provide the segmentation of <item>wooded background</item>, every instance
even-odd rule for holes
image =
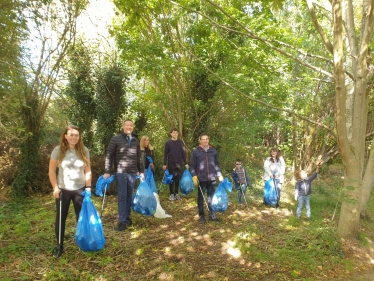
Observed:
[[[222,1],[114,0],[117,11],[110,32],[116,43],[109,51],[104,52],[100,47],[106,40],[88,44],[84,36],[77,36],[76,21],[90,2],[82,0],[56,1],[35,1],[3,0],[0,5],[1,36],[0,42],[0,187],[14,197],[26,196],[49,191],[47,168],[49,155],[67,124],[75,124],[82,129],[84,142],[94,159],[96,172],[102,174],[103,156],[110,138],[118,133],[124,118],[133,118],[138,136],[148,135],[157,152],[156,164],[161,165],[163,148],[170,129],[177,126],[189,152],[198,144],[198,136],[202,133],[209,134],[211,142],[218,151],[222,168],[228,172],[237,156],[245,163],[258,147],[279,147],[286,159],[291,172],[301,168],[311,171],[318,161],[342,163],[344,177],[342,202],[337,232],[343,237],[354,237],[358,234],[360,218],[365,217],[367,203],[374,181],[374,154],[370,154],[374,131],[373,101],[374,67],[371,62],[373,45],[373,1],[334,0],[330,1]],[[263,159],[252,165],[261,166]]]

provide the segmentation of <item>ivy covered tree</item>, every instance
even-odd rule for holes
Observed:
[[[68,113],[68,116],[71,123],[78,126],[82,131],[83,138],[84,142],[87,147],[94,147],[94,121],[96,117],[95,88],[95,81],[93,77],[92,56],[89,46],[84,45],[83,38],[80,38],[71,50],[69,56],[69,61],[67,71],[68,84],[63,93],[67,100],[68,106],[65,107]]]
[[[104,154],[111,138],[112,138],[115,133],[118,133],[122,125],[121,122],[127,112],[125,84],[127,78],[123,67],[116,62],[112,63],[99,69],[97,73],[97,92],[95,100],[96,101],[97,123],[95,136],[97,148],[96,149],[99,154]]]

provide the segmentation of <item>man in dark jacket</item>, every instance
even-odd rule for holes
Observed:
[[[110,177],[111,167],[114,161],[116,185],[118,197],[118,218],[119,224],[115,231],[122,231],[132,224],[130,216],[131,212],[131,203],[136,177],[139,173],[144,180],[144,170],[141,158],[140,143],[133,131],[134,127],[132,120],[125,120],[123,123],[121,133],[110,140],[105,159],[105,170],[104,179]]]
[[[209,216],[210,220],[219,222],[219,220],[215,215],[212,206],[212,200],[215,190],[216,180],[222,181],[223,179],[220,169],[218,159],[218,154],[216,150],[209,144],[209,137],[204,134],[200,136],[200,144],[197,148],[193,150],[190,161],[190,169],[193,179],[195,186],[199,185],[198,194],[198,203],[199,221],[202,225],[206,222],[204,212],[204,203],[205,199],[204,196],[205,190],[207,191],[208,199],[207,203],[209,211]]]

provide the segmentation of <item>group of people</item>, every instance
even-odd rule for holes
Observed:
[[[66,217],[72,200],[77,221],[82,207],[83,198],[82,193],[85,189],[90,191],[92,178],[89,151],[83,144],[80,130],[77,126],[69,125],[61,135],[59,144],[52,152],[49,165],[49,177],[56,203],[56,218],[55,225],[56,239],[60,238],[58,244],[59,249],[58,254],[62,254]],[[148,136],[144,136],[139,140],[134,131],[134,125],[132,120],[127,119],[123,122],[120,134],[111,138],[107,148],[105,159],[104,180],[110,176],[112,167],[114,165],[117,194],[118,216],[118,224],[115,231],[124,231],[127,227],[132,225],[131,214],[131,203],[137,175],[144,179],[144,172],[150,165],[153,170],[155,165],[149,160],[148,155],[154,160],[154,151]],[[212,208],[212,201],[217,181],[222,182],[223,178],[218,159],[218,153],[209,143],[209,136],[203,133],[199,138],[200,145],[192,151],[189,165],[186,159],[186,149],[183,142],[178,138],[179,132],[175,127],[170,132],[171,139],[166,142],[164,149],[163,170],[168,169],[173,176],[173,181],[169,186],[170,195],[169,200],[181,200],[179,193],[179,182],[181,177],[183,164],[190,170],[194,184],[198,189],[197,201],[198,205],[199,223],[204,224],[206,220],[204,210],[207,205],[209,221],[219,222]],[[278,195],[277,206],[278,208],[282,186],[284,181],[285,163],[276,148],[271,148],[270,157],[266,158],[264,165],[264,180],[274,179]],[[247,172],[240,159],[236,159],[232,175],[238,194],[238,201],[240,205],[250,182]],[[303,202],[307,208],[307,216],[310,216],[309,192],[310,183],[316,175],[308,178],[304,170],[300,175],[302,182],[297,184],[299,203],[297,213],[299,218]],[[207,193],[207,200],[203,194]]]

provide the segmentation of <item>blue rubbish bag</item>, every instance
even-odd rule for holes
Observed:
[[[164,184],[169,184],[173,183],[173,174],[170,174],[167,168],[164,173],[163,185]]]
[[[187,195],[194,190],[194,185],[191,173],[190,172],[188,169],[185,169],[180,181],[180,190],[183,195]]]
[[[75,236],[75,240],[77,244],[82,251],[97,251],[103,249],[106,241],[104,235],[102,223],[98,213],[91,199],[91,192],[87,190],[82,193],[84,197],[81,211],[79,215]]]
[[[265,182],[264,191],[264,202],[266,205],[273,206],[277,204],[277,193],[273,178]]]
[[[145,216],[152,216],[155,214],[157,206],[157,202],[152,190],[148,185],[146,181],[141,181],[132,199],[132,209],[133,211]]]
[[[212,199],[212,207],[213,211],[218,212],[223,212],[227,210],[228,204],[229,199],[226,190],[230,192],[232,191],[232,183],[227,180],[229,179],[225,178],[218,186],[218,187],[215,192]]]
[[[158,193],[156,185],[154,178],[154,174],[153,173],[150,165],[149,165],[146,171],[145,176],[145,180],[150,188],[151,188],[154,193]],[[147,157],[149,161],[151,165],[153,162],[152,158],[149,156],[147,156]]]
[[[110,187],[111,183],[114,179],[114,175],[113,175],[106,179],[105,180],[102,174],[97,181],[96,183],[95,190],[95,194],[101,197],[103,197],[103,191],[107,191]]]

